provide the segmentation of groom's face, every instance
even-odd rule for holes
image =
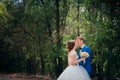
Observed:
[[[83,42],[83,40],[77,39],[76,40],[76,45],[80,47],[82,46]]]
[[[77,39],[76,40],[76,46],[80,46],[81,44],[81,40]]]

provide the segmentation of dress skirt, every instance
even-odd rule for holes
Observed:
[[[58,78],[57,80],[91,80],[87,72],[84,68],[84,67],[76,65],[74,66],[71,65],[67,67],[61,74]]]

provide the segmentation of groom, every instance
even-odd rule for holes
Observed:
[[[85,41],[83,37],[77,37],[76,42],[76,46],[80,47],[82,49],[78,49],[77,53],[78,53],[79,58],[82,58],[80,56],[80,52],[87,52],[89,55],[89,57],[84,60],[86,61],[83,61],[79,62],[79,65],[81,65],[85,68],[89,75],[90,77],[92,75],[91,64],[91,58],[92,54],[90,48],[89,47],[85,45]]]

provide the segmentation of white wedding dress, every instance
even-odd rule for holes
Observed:
[[[91,80],[87,72],[84,68],[84,67],[77,65],[71,65],[71,57],[74,55],[76,55],[76,60],[78,56],[77,55],[76,51],[73,50],[69,53],[68,58],[68,62],[69,66],[64,70],[58,78],[57,80]]]

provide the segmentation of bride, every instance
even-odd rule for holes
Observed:
[[[84,60],[86,58],[82,58],[77,60],[77,56],[78,57],[76,52],[75,49],[75,41],[72,40],[67,43],[68,55],[68,65],[69,65],[61,74],[58,78],[57,80],[91,80],[87,72],[84,68],[84,67],[78,65],[79,62]]]

